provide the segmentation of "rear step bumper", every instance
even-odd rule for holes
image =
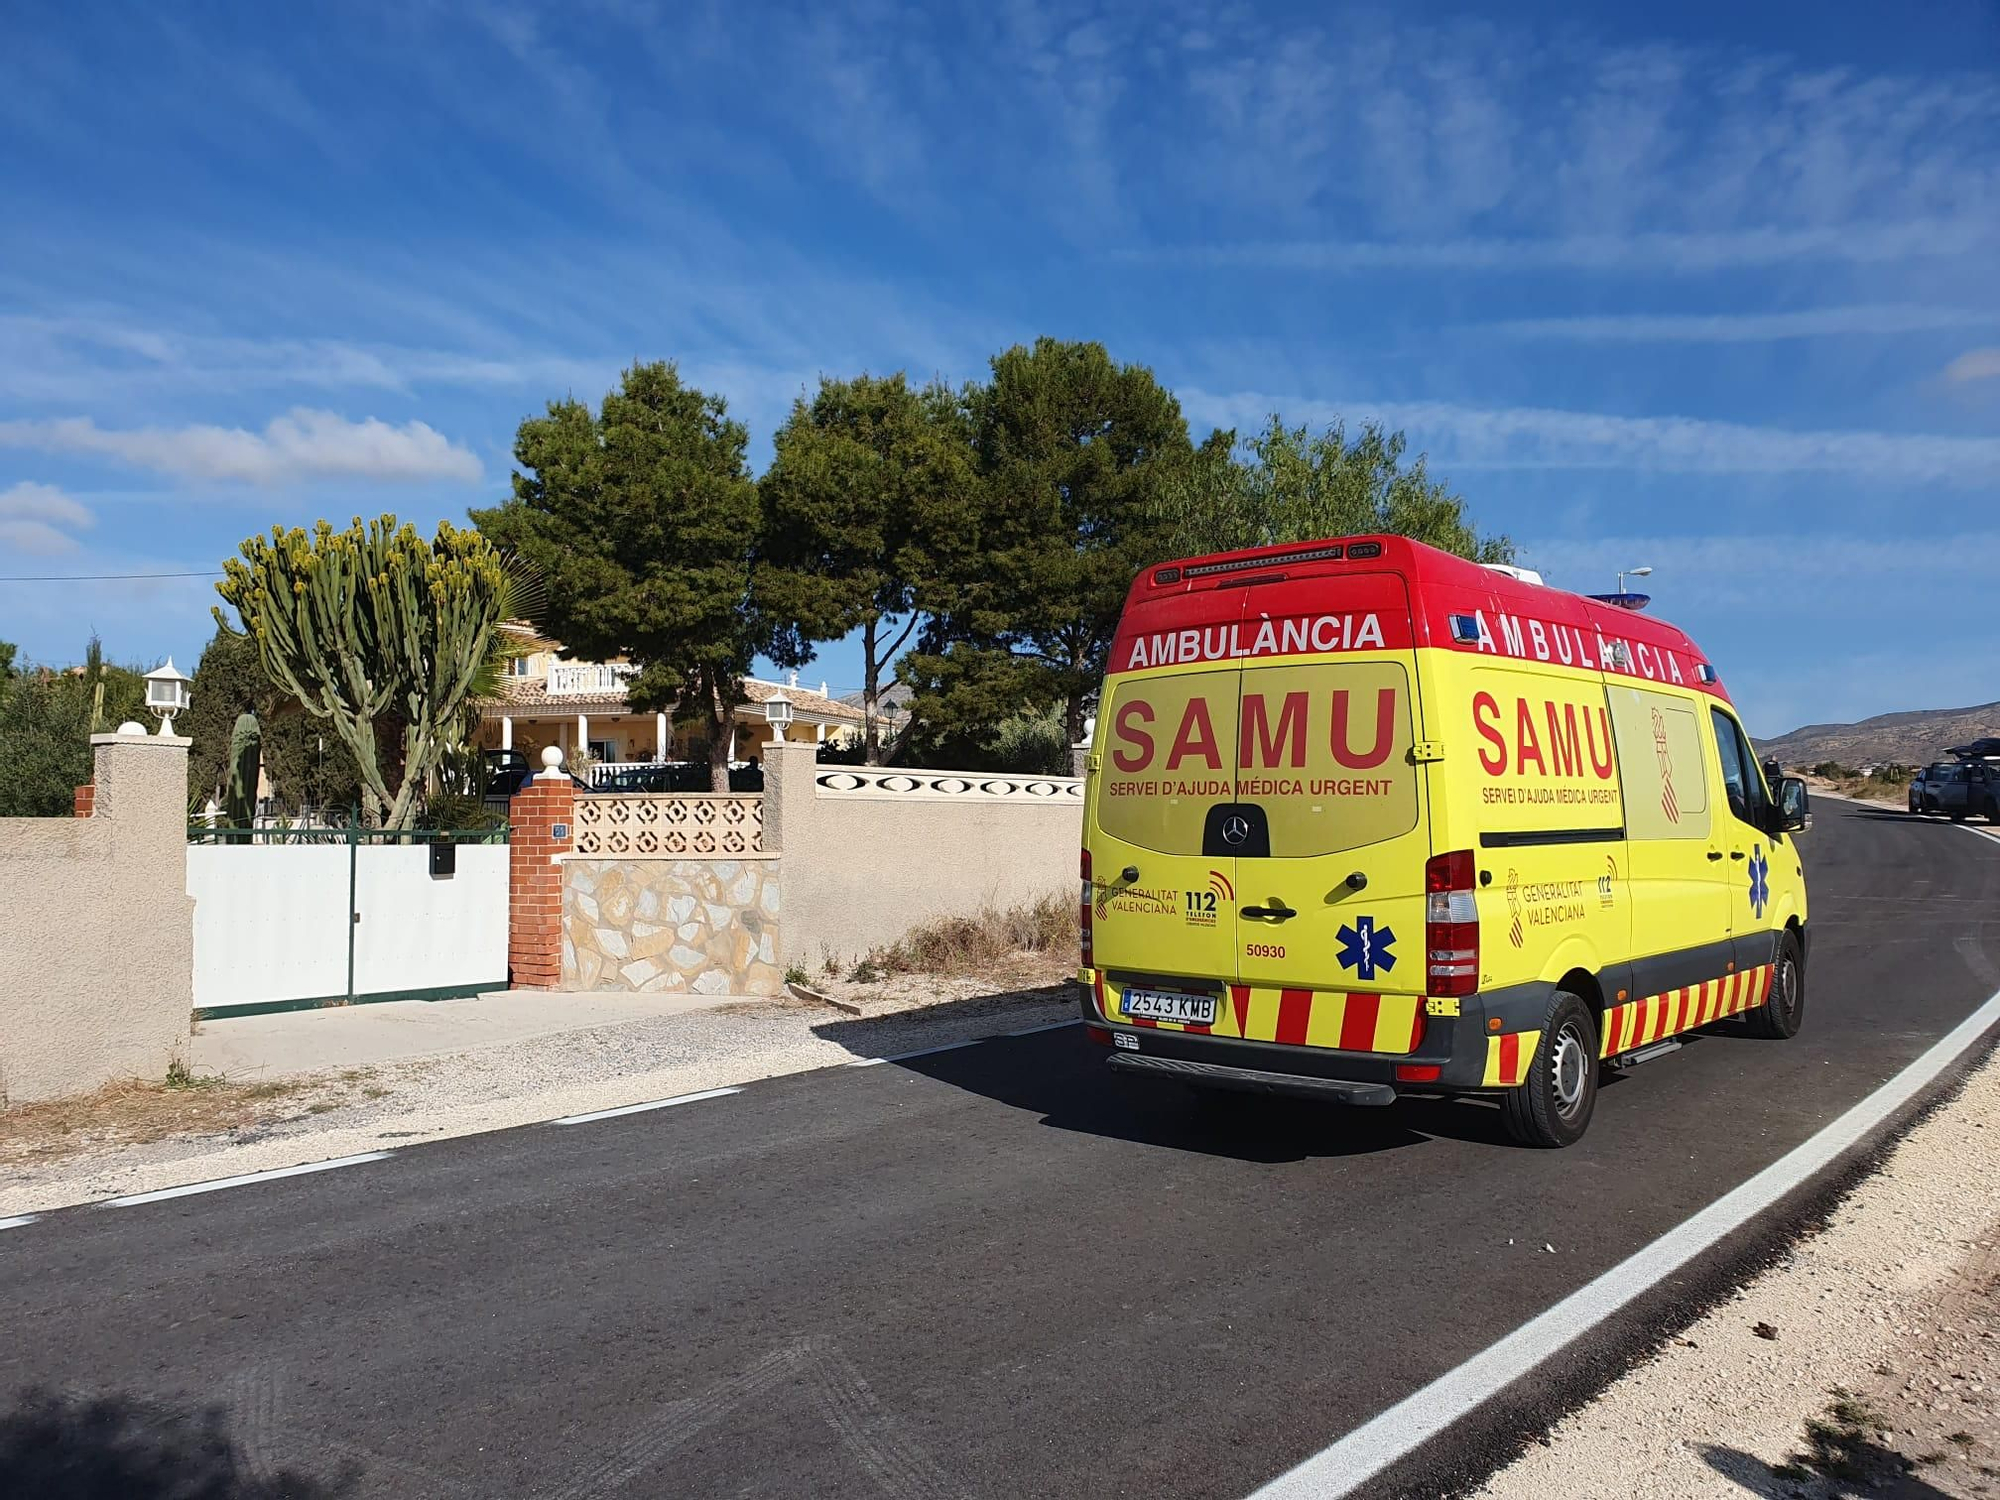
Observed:
[[[1200,1086],[1246,1092],[1298,1096],[1359,1106],[1386,1106],[1396,1102],[1397,1091],[1388,1084],[1347,1081],[1276,1072],[1156,1055],[1116,1052],[1107,1059],[1115,1071],[1176,1078]]]

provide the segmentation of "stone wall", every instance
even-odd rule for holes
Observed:
[[[770,996],[782,991],[779,933],[781,895],[778,863],[768,859],[590,859],[572,856],[563,861],[562,985],[567,990],[674,992]]]
[[[139,735],[95,736],[92,805],[89,817],[0,819],[0,1070],[0,1103],[17,1103],[91,1091],[108,1082],[134,1078],[159,1080],[187,1049],[193,1005],[192,903],[186,891],[186,738]]]

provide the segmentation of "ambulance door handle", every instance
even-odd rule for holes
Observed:
[[[1743,851],[1739,850],[1733,850],[1730,854],[1730,859],[1739,861],[1744,860],[1746,857]]]
[[[1252,905],[1242,907],[1240,912],[1243,916],[1255,919],[1269,918],[1280,921],[1288,919],[1297,914],[1296,910],[1288,907],[1279,902],[1270,906]]]
[[[1711,862],[1718,862],[1724,857],[1720,851],[1712,850],[1708,852],[1707,857]]]

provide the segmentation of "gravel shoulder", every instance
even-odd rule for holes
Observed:
[[[2000,1055],[1979,1066],[1960,1093],[1914,1128],[1812,1236],[1566,1420],[1475,1492],[1479,1500],[1543,1500],[1547,1496],[1616,1497],[1620,1500],[1723,1500],[1748,1494],[1786,1500],[1875,1495],[1911,1500],[2000,1494],[2000,1197]]]
[[[749,1003],[684,1015],[654,1017],[294,1081],[294,1092],[195,1131],[143,1143],[101,1142],[61,1151],[22,1150],[0,1159],[0,1217],[41,1212],[112,1197],[520,1125],[958,1042],[1075,1018],[1074,986],[1051,964],[1016,967],[999,983],[962,980],[902,984],[885,993],[859,987],[847,998],[857,1014],[803,1001]]]

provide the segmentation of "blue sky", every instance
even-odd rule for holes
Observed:
[[[251,531],[389,510],[427,525],[505,494],[516,423],[567,391],[594,401],[632,358],[672,357],[751,426],[757,465],[792,398],[823,371],[976,377],[993,351],[1040,334],[1099,339],[1175,388],[1194,427],[1377,417],[1394,425],[1555,583],[1607,589],[1617,566],[1651,563],[1656,604],[1715,655],[1754,729],[2000,697],[1990,647],[2000,534],[2000,14],[1982,0],[1935,0],[1907,14],[1873,4],[1447,7],[638,4],[50,5],[14,4],[0,80],[0,576],[212,570]],[[0,633],[40,660],[73,660],[94,628],[116,659],[193,658],[209,631],[205,580],[0,583]],[[856,652],[835,644],[806,676],[857,687]]]

